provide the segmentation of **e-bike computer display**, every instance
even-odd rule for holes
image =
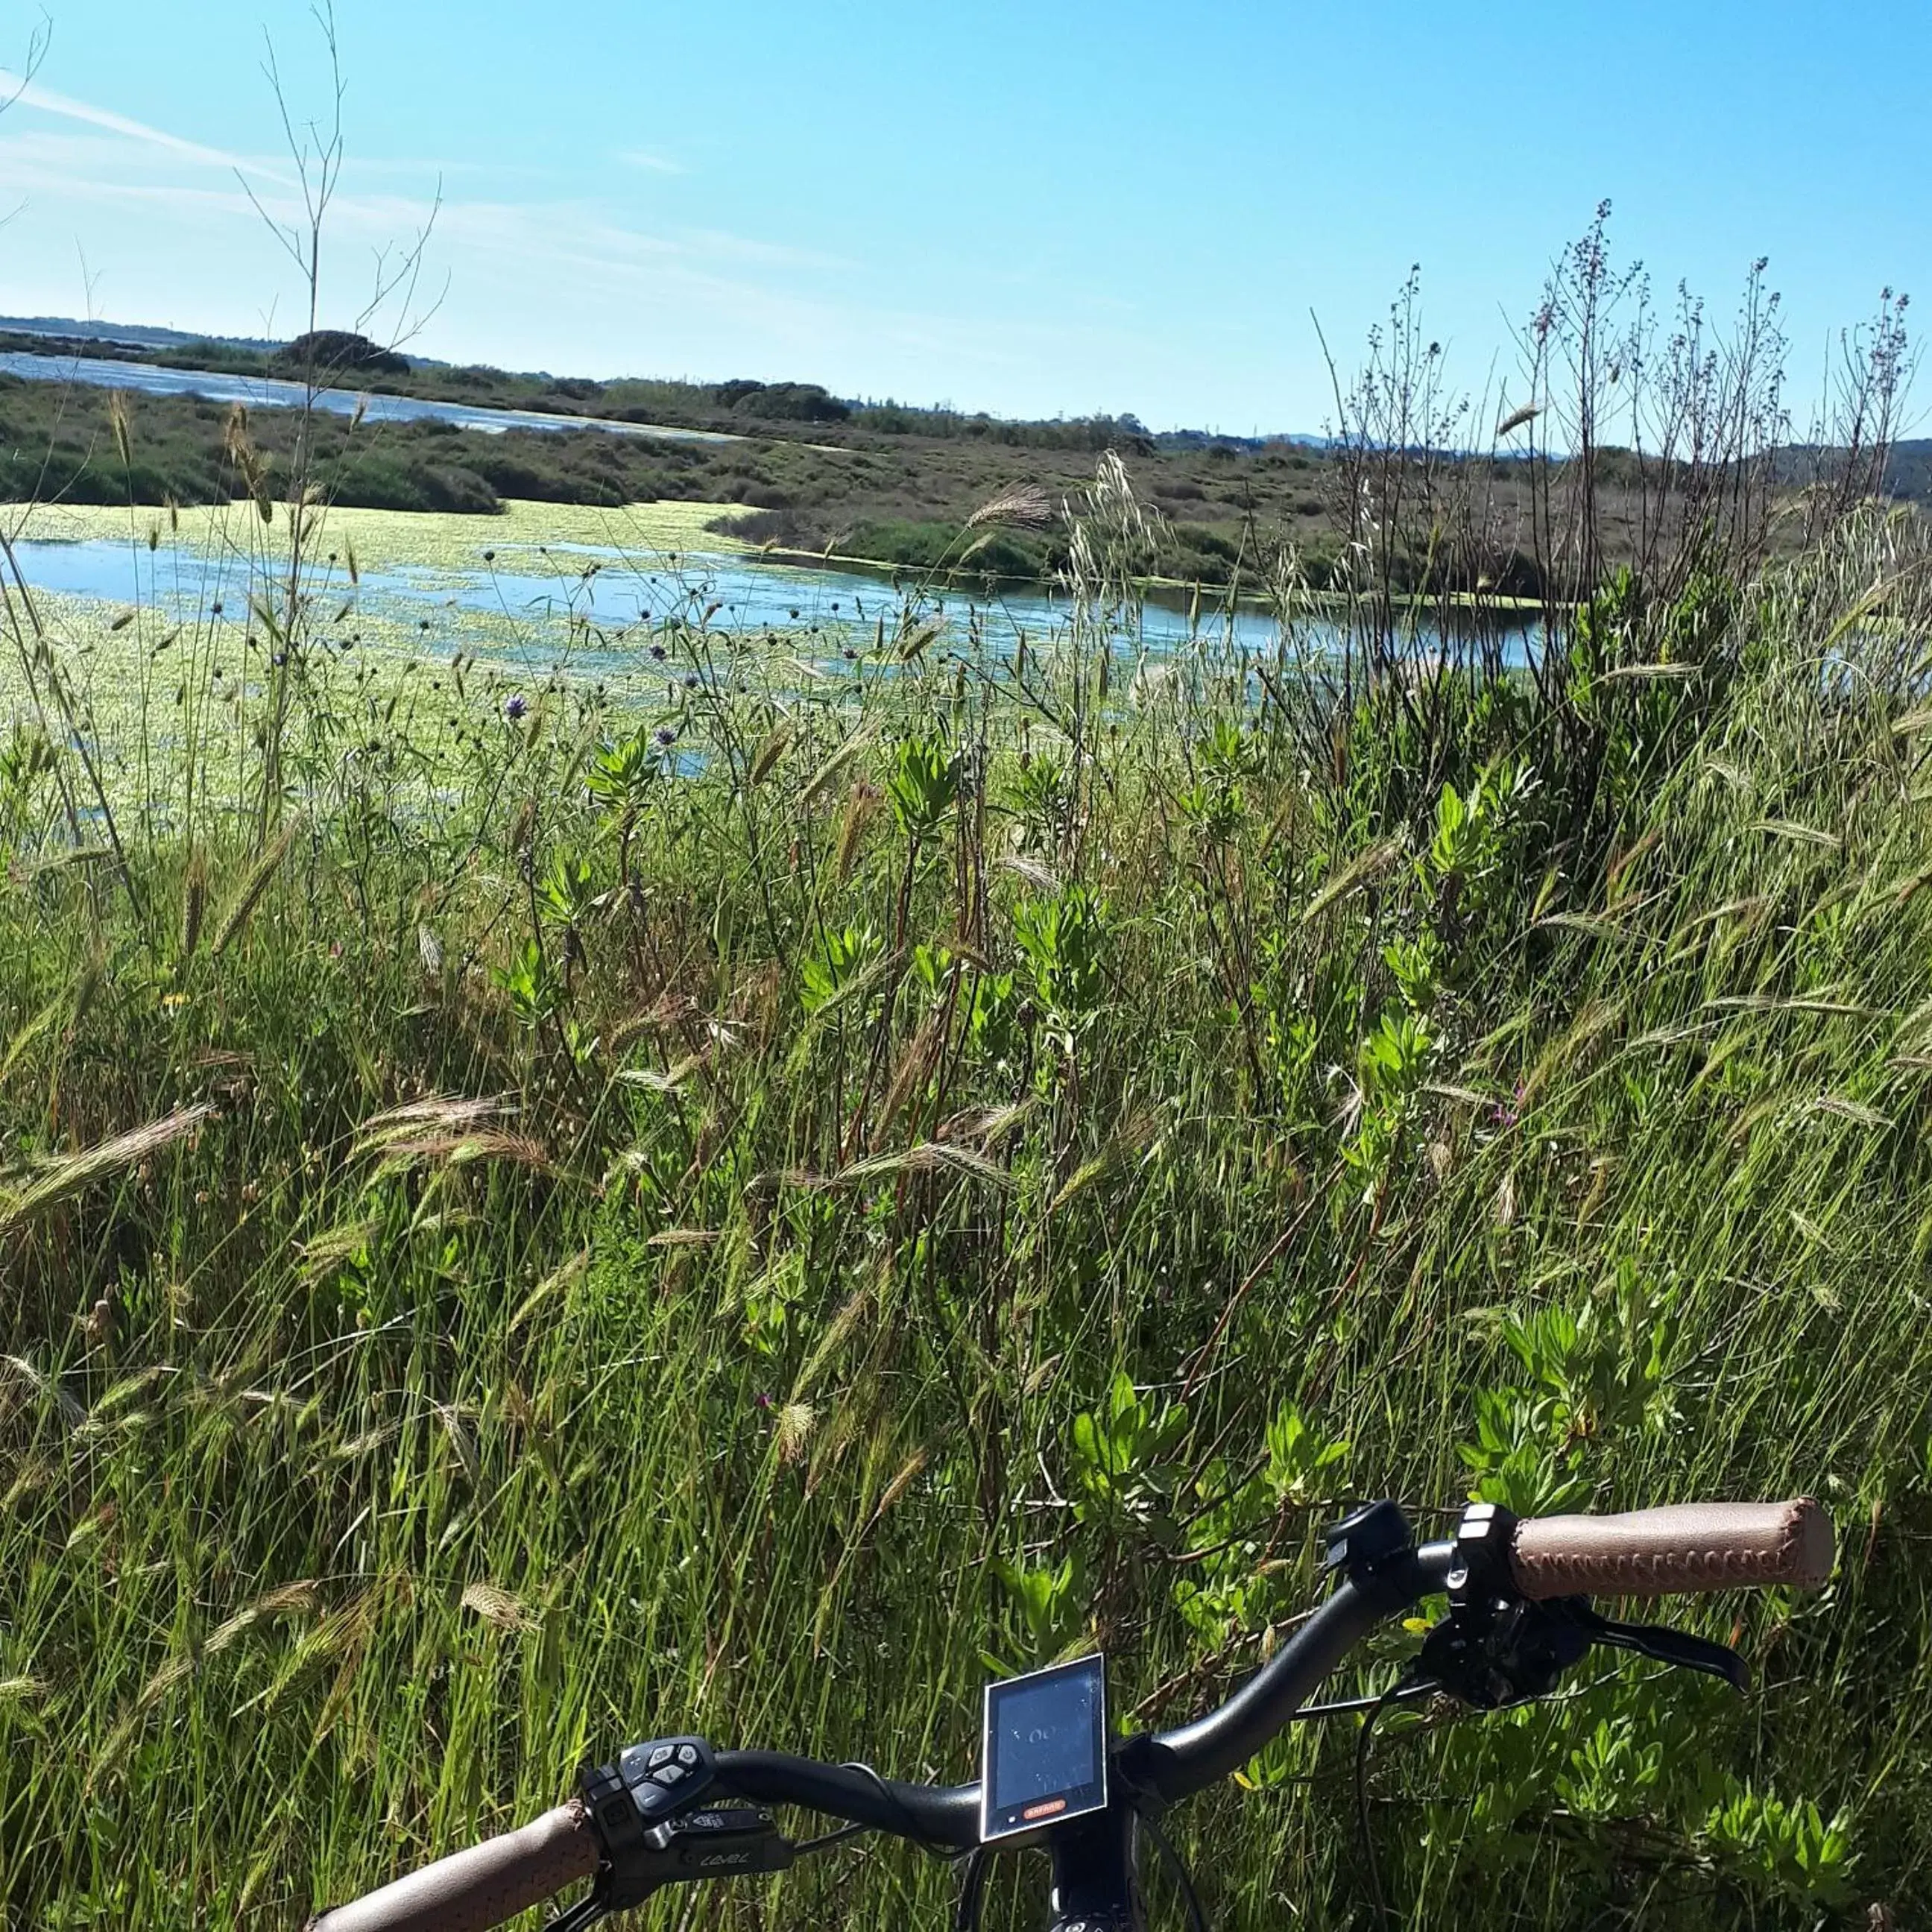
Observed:
[[[987,1685],[985,1691],[983,1768],[981,1789],[981,1837],[983,1843],[1028,1832],[1107,1807],[1107,1742],[1104,1659],[1094,1656]]]

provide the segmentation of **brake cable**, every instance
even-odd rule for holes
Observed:
[[[1368,1771],[1372,1743],[1377,1724],[1386,1710],[1399,1700],[1404,1684],[1400,1681],[1379,1696],[1369,1701],[1354,1753],[1354,1790],[1360,1847],[1378,1923],[1386,1928],[1394,1924],[1381,1882],[1369,1810]]]
[[[982,1844],[974,1848],[966,1856],[954,1920],[955,1932],[978,1932],[988,1858],[988,1848]]]
[[[1189,1869],[1154,1816],[1142,1813],[1140,1820],[1174,1875],[1182,1893],[1193,1932],[1210,1932],[1209,1923]]]
[[[1389,1705],[1418,1701],[1438,1695],[1444,1688],[1432,1679],[1412,1679],[1404,1677],[1383,1693],[1318,1705],[1303,1706],[1292,1714],[1291,1722],[1343,1715],[1376,1712]]]
[[[846,1761],[838,1768],[862,1776],[869,1780],[902,1820],[906,1828],[900,1835],[922,1850],[947,1858],[956,1856],[958,1848],[936,1840],[928,1834],[905,1802],[872,1765],[859,1761]]]

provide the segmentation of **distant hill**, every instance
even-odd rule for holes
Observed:
[[[1328,436],[1298,433],[1239,436],[1193,428],[1149,432],[1131,415],[1066,423],[1017,423],[982,414],[968,416],[944,406],[930,408],[866,399],[830,398],[818,384],[767,383],[746,379],[717,385],[650,385],[655,388],[681,388],[753,416],[821,422],[856,416],[866,430],[941,437],[1071,444],[1090,428],[1096,448],[1121,444],[1185,458],[1220,453],[1257,456],[1271,450],[1322,451],[1334,446]],[[61,317],[0,316],[0,334],[88,344],[94,355],[116,346],[176,358],[185,349],[212,347],[245,355],[278,356],[290,346],[283,340],[198,334],[152,326]],[[557,379],[543,371],[515,374],[480,368],[454,374],[502,378],[509,388],[540,384],[553,394],[535,399],[519,394],[473,398],[508,406],[556,407],[558,396],[572,399],[571,414],[617,382]],[[1902,500],[1932,502],[1932,438],[1901,441],[1894,446],[1886,478],[1888,494]],[[1818,475],[1822,453],[1814,447],[1793,444],[1776,452],[1777,474],[1786,484],[1801,484]],[[404,354],[394,358],[398,370],[450,371],[453,366],[436,359]],[[1492,452],[1508,460],[1518,452]]]
[[[1918,502],[1932,501],[1932,438],[1900,442],[1894,446],[1887,476],[1889,492],[1898,498]]]
[[[1932,501],[1932,439],[1903,440],[1893,444],[1884,478],[1886,494],[1894,500],[1923,503]],[[1784,446],[1774,452],[1775,473],[1780,482],[1799,488],[1838,474],[1843,453],[1806,443]]]
[[[262,353],[272,352],[283,346],[282,342],[269,339],[236,338],[184,332],[150,326],[50,316],[20,317],[0,316],[0,330],[21,334],[150,349],[177,349],[203,342]]]

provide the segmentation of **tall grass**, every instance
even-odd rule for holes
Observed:
[[[225,428],[220,476],[254,573],[234,625],[130,610],[111,676],[4,556],[9,723],[0,779],[0,1894],[7,1927],[279,1925],[554,1801],[584,1757],[679,1729],[952,1779],[973,1770],[975,1690],[988,1671],[1100,1642],[1136,1724],[1175,1721],[1224,1693],[1315,1595],[1320,1529],[1357,1498],[1394,1494],[1424,1520],[1473,1492],[1530,1510],[1820,1491],[1844,1536],[1832,1588],[1687,1608],[1754,1663],[1754,1697],[1620,1670],[1513,1716],[1392,1718],[1368,1788],[1385,1889],[1415,1925],[1808,1926],[1932,1891],[1927,1534],[1932,1534],[1932,991],[1926,692],[1932,556],[1917,524],[1860,505],[1895,431],[1905,347],[1895,309],[1844,371],[1846,458],[1808,498],[1802,550],[1778,555],[1775,316],[1754,281],[1727,346],[1687,314],[1652,380],[1640,282],[1609,271],[1600,221],[1558,266],[1526,343],[1528,400],[1497,407],[1527,458],[1474,461],[1410,289],[1340,414],[1343,646],[1294,556],[1230,544],[1232,574],[1272,569],[1281,640],[1259,656],[1214,633],[1158,662],[1135,648],[1140,589],[1170,538],[1111,451],[1067,526],[1070,626],[1002,656],[942,621],[926,594],[841,640],[736,634],[699,587],[628,635],[640,674],[604,682],[478,654],[412,668],[343,636],[358,570],[329,520],[359,430]],[[1353,1736],[1303,1732],[1172,1822],[1219,1924],[1365,1926],[1374,1893],[1351,1828]],[[950,1875],[890,1846],[694,1899],[678,1926],[941,1922]],[[1437,649],[1453,610],[1526,588],[1546,600],[1534,662]],[[304,213],[284,236],[319,319],[321,232],[342,149],[330,114],[292,142]],[[1024,490],[945,528],[932,567],[1036,525],[1046,506]],[[1417,1642],[1406,1630],[1360,1660],[1372,1684]],[[114,442],[133,504],[140,428],[118,416]],[[1000,1922],[1031,1923],[1037,1894],[1006,1887]]]
[[[202,710],[215,740],[116,770],[204,774],[199,807],[122,812],[127,877],[74,852],[65,743],[22,720],[4,776],[0,1211],[0,1888],[13,1926],[280,1924],[555,1799],[584,1756],[680,1727],[950,1778],[972,1770],[974,1691],[988,1668],[1101,1642],[1136,1722],[1177,1719],[1221,1694],[1312,1598],[1319,1529],[1354,1498],[1394,1493],[1425,1518],[1474,1490],[1532,1509],[1820,1490],[1840,1520],[1844,1561],[1822,1598],[1726,1599],[1685,1619],[1742,1644],[1760,1678],[1751,1700],[1628,1669],[1514,1718],[1393,1721],[1370,1790],[1386,1886],[1416,1924],[1799,1924],[1927,1891],[1928,1412],[1932,845],[1923,810],[1928,555],[1916,525],[1870,512],[1838,520],[1802,560],[1647,602],[1628,585],[1582,608],[1587,646],[1526,676],[1378,661],[1345,686],[1288,620],[1276,655],[1124,658],[1138,512],[1117,464],[1084,508],[1076,629],[1004,662],[959,649],[920,612],[808,672],[692,604],[657,626],[668,687],[518,686],[473,666],[434,710],[339,686],[294,602],[279,679]],[[1351,1736],[1298,1735],[1174,1823],[1220,1924],[1363,1925],[1369,1892],[1349,1827]],[[706,1895],[685,1924],[900,1924],[943,1910],[946,1874],[890,1848]],[[286,724],[274,765],[248,721]]]

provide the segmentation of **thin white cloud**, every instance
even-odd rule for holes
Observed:
[[[406,242],[436,214],[429,260],[434,282],[449,274],[452,289],[418,349],[523,366],[682,370],[715,376],[742,368],[788,370],[880,392],[923,394],[939,368],[1034,405],[1044,369],[1130,364],[1140,346],[1118,314],[1040,314],[1031,303],[1004,304],[998,325],[905,302],[898,279],[875,264],[694,225],[632,226],[617,198],[449,195],[440,205],[396,188],[409,165],[394,158],[357,158],[332,206],[333,296],[354,293],[356,263]],[[34,86],[21,99],[38,114],[0,122],[0,204],[18,191],[29,198],[19,226],[9,229],[10,271],[28,307],[58,310],[77,238],[106,278],[109,307],[126,320],[191,316],[194,327],[272,334],[253,304],[286,284],[286,268],[270,254],[262,218],[299,222],[303,212],[286,172]],[[649,172],[676,170],[668,158],[629,149],[616,158]],[[557,288],[572,290],[568,320],[556,308]],[[238,172],[258,184],[255,202],[241,190]],[[19,84],[0,70],[0,89]]]
[[[49,90],[4,68],[0,68],[0,92],[16,100],[20,105],[90,124],[207,165],[237,170],[255,165],[245,158],[181,138],[148,124]]]
[[[670,158],[650,151],[641,149],[628,149],[618,152],[614,158],[621,163],[632,168],[671,176],[682,176],[688,172],[682,164]]]

